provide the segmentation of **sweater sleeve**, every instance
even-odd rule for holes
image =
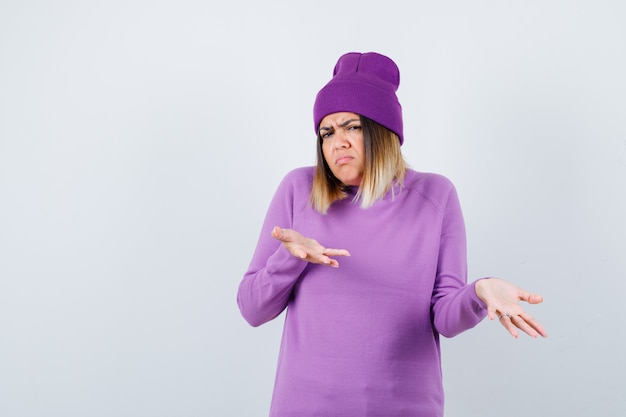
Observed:
[[[475,282],[467,285],[467,262],[465,226],[458,196],[454,187],[450,184],[449,194],[444,208],[436,279],[432,297],[432,310],[434,326],[439,333],[446,337],[452,337],[477,325],[486,315],[486,306],[483,301],[478,298],[475,291]]]
[[[282,228],[293,228],[293,223],[295,194],[298,190],[292,179],[293,175],[288,174],[279,186],[268,208],[255,251],[252,258],[248,269],[239,286],[237,296],[237,302],[242,315],[249,324],[256,327],[275,318],[285,309],[291,296],[292,290],[300,275],[306,267],[307,262],[298,259],[290,254],[279,241],[271,237],[271,231],[274,226],[278,226]]]

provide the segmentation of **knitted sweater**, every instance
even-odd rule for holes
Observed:
[[[316,212],[309,203],[314,167],[297,168],[287,174],[279,186],[269,207],[254,255],[239,287],[237,301],[243,317],[253,326],[258,326],[274,318],[287,308],[270,413],[270,417],[334,417],[398,416],[442,417],[444,404],[439,336],[452,337],[480,322],[486,315],[486,306],[476,295],[473,284],[467,285],[466,239],[463,218],[455,188],[450,181],[441,175],[408,170],[403,186],[397,186],[370,208],[363,209],[350,197],[333,203],[325,216]],[[329,248],[348,249],[351,257],[338,257],[339,268],[313,264],[294,258],[270,232],[274,226],[293,229]]]

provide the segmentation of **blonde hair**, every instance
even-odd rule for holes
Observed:
[[[401,152],[399,137],[393,132],[372,120],[360,115],[363,136],[365,153],[365,166],[362,181],[354,198],[355,202],[360,200],[361,209],[371,207],[376,201],[382,199],[395,182],[402,185],[407,168],[407,165]],[[347,197],[346,188],[348,187],[333,175],[323,155],[322,148],[322,138],[318,133],[317,144],[317,164],[312,187],[310,199],[311,204],[315,210],[322,214],[326,214],[328,209],[333,202]]]

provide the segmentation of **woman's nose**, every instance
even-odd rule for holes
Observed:
[[[336,148],[345,148],[350,146],[350,143],[348,137],[348,132],[342,130],[335,132],[335,143],[334,143]]]

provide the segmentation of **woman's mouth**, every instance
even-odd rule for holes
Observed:
[[[349,162],[354,158],[350,156],[342,156],[338,158],[335,163],[337,165],[341,165],[345,164]]]

